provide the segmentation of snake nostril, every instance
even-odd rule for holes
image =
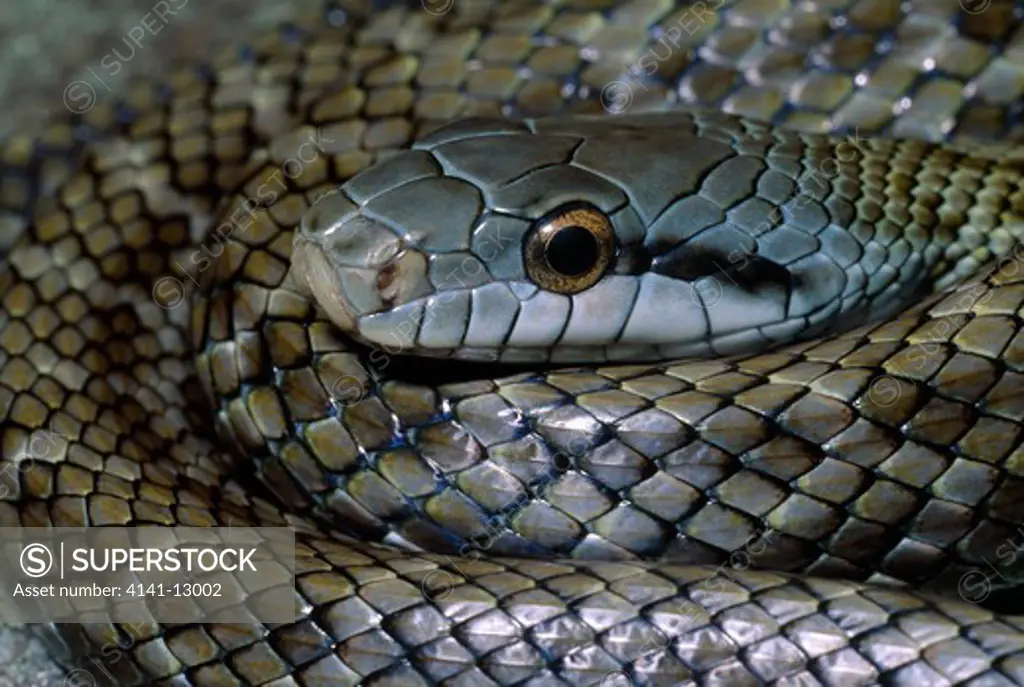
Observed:
[[[394,263],[390,263],[380,270],[377,277],[377,288],[380,293],[383,300],[388,301],[393,300],[394,296],[392,286],[394,285],[398,275],[398,266]]]

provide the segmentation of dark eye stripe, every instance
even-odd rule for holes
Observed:
[[[692,282],[704,278],[715,277],[735,284],[748,293],[755,293],[765,286],[781,287],[788,291],[796,287],[792,273],[784,267],[773,261],[755,254],[730,255],[700,247],[685,248],[685,246],[657,257],[651,262],[650,271],[659,274]]]

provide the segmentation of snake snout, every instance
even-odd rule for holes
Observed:
[[[343,194],[331,194],[313,206],[303,219],[295,236],[292,260],[296,275],[335,324],[350,334],[357,334],[359,321],[366,316],[388,310],[422,292],[426,281],[426,260],[419,252],[408,249],[389,227],[362,213]]]

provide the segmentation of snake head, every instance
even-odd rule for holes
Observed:
[[[603,118],[582,116],[520,121],[467,119],[437,130],[412,146],[356,175],[310,209],[297,232],[293,262],[317,301],[337,325],[361,342],[396,353],[506,362],[582,362],[659,359],[752,352],[794,338],[850,310],[848,267],[861,255],[861,245],[816,200],[813,207],[797,208],[798,183],[784,171],[800,165],[769,164],[835,153],[835,141],[761,128],[726,114],[680,112]]]

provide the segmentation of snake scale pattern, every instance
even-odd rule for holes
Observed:
[[[1024,685],[1024,619],[973,602],[980,569],[995,587],[1024,579],[1016,554],[1024,512],[1024,148],[1024,4],[1011,2],[709,0],[705,2],[572,0],[393,4],[349,1],[202,64],[169,71],[166,85],[140,84],[127,99],[55,124],[41,141],[11,140],[2,151],[0,204],[25,222],[0,265],[0,406],[4,526],[263,525],[295,527],[299,543],[296,591],[306,604],[301,621],[285,625],[75,625],[34,627],[60,661],[100,684],[325,686],[330,685]],[[569,211],[610,222],[620,251],[597,304],[573,293],[573,320],[522,283],[528,228],[565,203],[587,200]],[[435,356],[585,364],[426,385],[415,375],[462,367],[391,357],[385,338],[416,303],[450,289],[462,307],[464,349],[453,343],[448,316],[416,319],[419,345]],[[719,284],[719,304],[640,299],[654,274]],[[477,301],[498,290],[536,308],[517,330],[495,298],[484,311]],[[519,208],[499,222],[510,233],[471,231],[487,208]],[[692,332],[694,313],[706,315],[684,347],[657,340],[658,325]],[[458,195],[474,189],[483,199],[468,214]],[[452,272],[493,283],[442,285]],[[375,231],[329,232],[349,219]]]

